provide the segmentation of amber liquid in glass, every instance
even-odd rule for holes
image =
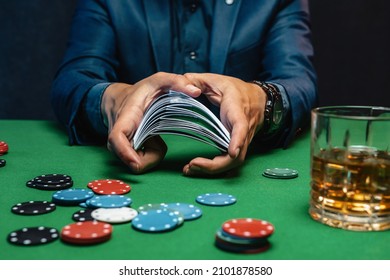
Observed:
[[[390,155],[389,151],[379,151],[372,147],[362,146],[352,146],[348,148],[334,148],[330,150],[321,150],[317,155],[312,158],[311,171],[311,195],[310,208],[309,212],[312,218],[325,224],[335,227],[352,230],[363,231],[376,231],[390,229]]]

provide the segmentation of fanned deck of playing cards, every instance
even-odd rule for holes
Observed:
[[[215,147],[223,152],[227,151],[230,140],[230,134],[221,122],[208,108],[198,101],[191,97],[183,93],[175,91],[170,91],[166,94],[163,94],[153,101],[146,111],[142,120],[133,138],[133,144],[135,149],[139,149],[146,140],[154,135],[171,134],[185,136],[205,143]]]

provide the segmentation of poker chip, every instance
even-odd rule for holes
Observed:
[[[71,188],[73,185],[73,181],[60,184],[45,184],[37,183],[31,180],[26,182],[26,186],[28,187],[37,189],[42,190],[47,190],[51,191],[56,190],[61,190]]]
[[[247,218],[242,219],[233,219],[228,221],[223,224],[222,229],[226,232],[234,236],[245,238],[266,238],[270,236],[274,231],[273,225],[266,221],[261,220],[257,219]]]
[[[159,203],[153,204],[149,203],[151,204],[145,204],[139,207],[138,207],[137,211],[140,212],[145,212],[150,210],[165,209],[167,208],[167,204],[165,203]]]
[[[222,250],[236,253],[247,254],[251,254],[260,253],[266,251],[270,248],[270,243],[266,240],[263,245],[259,246],[253,246],[239,245],[219,240],[216,237],[216,240],[215,245]]]
[[[81,203],[86,201],[94,196],[93,192],[87,189],[76,188],[72,188],[70,189],[62,190],[55,192],[52,196],[52,201],[57,204],[60,205],[78,205]]]
[[[23,215],[34,215],[45,214],[53,211],[56,209],[56,205],[53,203],[46,201],[27,201],[29,202],[24,202],[16,204],[17,205],[12,206],[11,211],[16,214]]]
[[[202,216],[202,210],[192,204],[184,203],[169,203],[164,207],[177,211],[183,215],[184,220],[193,220],[198,218]]]
[[[6,160],[4,159],[0,159],[0,167],[4,167],[6,164]]]
[[[242,238],[226,233],[222,228],[216,232],[216,238],[220,238],[219,239],[229,243],[237,244],[238,245],[242,244],[243,245],[255,245],[260,246],[258,245],[263,245],[267,239],[265,238]]]
[[[221,228],[215,233],[215,245],[220,249],[231,252],[248,254],[253,253],[258,253],[266,251],[270,246],[268,239],[274,231],[273,225],[266,221],[250,218],[242,218],[238,219],[232,219],[223,223]]]
[[[120,180],[106,179],[101,179],[99,180],[95,180],[88,183],[88,186],[94,193],[102,195],[120,195],[128,193],[132,190],[131,189],[130,185],[129,185],[124,182]]]
[[[166,203],[161,203],[157,204],[147,204],[143,205],[138,208],[138,212],[146,212],[150,210],[156,210],[160,209],[172,211],[173,213],[177,215],[178,221],[178,226],[182,225],[186,219],[184,216],[184,214],[173,207],[168,207],[168,204]],[[171,205],[175,204],[177,203],[171,203]]]
[[[9,148],[8,144],[6,142],[2,141],[0,141],[0,155],[6,154],[8,152]]]
[[[71,188],[73,185],[73,181],[71,177],[71,176],[64,174],[44,174],[46,175],[41,175],[34,178],[26,182],[26,186],[32,188],[43,190],[61,190]]]
[[[208,193],[197,196],[196,201],[201,204],[212,206],[225,206],[234,204],[237,200],[236,199],[233,195],[221,193]]]
[[[132,220],[132,226],[136,229],[141,231],[150,232],[162,232],[172,230],[178,227],[180,222],[177,215],[172,211],[167,210],[169,209],[156,209],[154,210],[150,210],[138,213],[140,214]]]
[[[95,221],[86,221],[84,222],[78,222],[67,225],[62,229],[60,237],[62,241],[69,243],[82,245],[95,244],[99,243],[104,242],[110,239],[113,231],[111,224]]]
[[[138,212],[134,209],[127,207],[122,207],[120,208],[100,208],[96,209],[91,212],[91,216],[96,220],[113,224],[130,222],[132,220],[138,215]]]
[[[38,227],[27,227],[14,231],[9,234],[7,239],[11,244],[27,246],[47,244],[56,240],[59,238],[59,232],[55,228],[40,226]]]
[[[86,202],[87,206],[90,206],[96,208],[118,208],[123,207],[130,206],[132,202],[131,198],[121,195],[104,195],[100,196],[95,196],[92,198],[87,200]]]
[[[72,179],[69,175],[63,174],[45,174],[47,175],[42,175],[38,176],[33,179],[34,182],[44,184],[48,184],[55,185],[65,183],[72,181]]]
[[[264,169],[263,176],[270,178],[279,179],[290,179],[298,177],[298,171],[293,169],[285,168],[269,168],[265,170]]]
[[[72,218],[73,220],[78,222],[91,221],[95,220],[91,215],[94,210],[95,209],[88,208],[86,209],[82,209],[76,212],[72,215]]]

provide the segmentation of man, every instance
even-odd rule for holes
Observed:
[[[212,159],[194,158],[182,170],[187,175],[217,174],[239,166],[244,162],[249,145],[260,145],[270,148],[289,145],[297,132],[309,122],[311,109],[316,103],[316,77],[311,61],[313,53],[310,37],[308,4],[307,0],[153,0],[124,0],[118,1],[80,0],[74,18],[67,52],[53,84],[52,103],[59,120],[67,127],[71,144],[87,144],[107,140],[107,145],[134,173],[142,173],[154,167],[164,158],[167,148],[161,137],[154,137],[145,143],[143,149],[135,151],[131,141],[146,109],[153,99],[171,89],[198,98],[218,115],[231,134],[231,141],[227,152]]]

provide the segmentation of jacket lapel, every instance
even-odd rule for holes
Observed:
[[[241,0],[236,0],[232,1],[226,0],[216,0],[214,11],[214,16],[211,35],[210,40],[210,71],[214,73],[223,74],[224,70],[231,39],[233,34],[235,25],[237,20],[239,9],[241,4]],[[226,4],[232,2],[232,4]]]
[[[171,26],[170,24],[171,18],[169,1],[153,0],[144,0],[144,4],[146,15],[147,23],[149,27],[150,33],[150,38],[155,58],[156,65],[157,71],[172,72],[171,61],[171,47],[172,41],[170,36],[171,32]]]

